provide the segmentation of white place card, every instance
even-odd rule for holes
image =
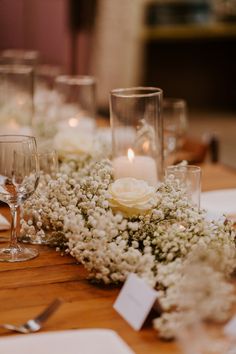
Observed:
[[[140,278],[135,274],[131,273],[128,277],[119,294],[113,306],[116,311],[136,330],[140,330],[148,316],[157,298],[157,292],[148,285],[144,280]]]

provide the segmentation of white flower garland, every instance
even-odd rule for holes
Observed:
[[[111,197],[109,189],[113,180],[113,173],[110,159],[101,159],[98,163],[96,158],[83,156],[80,160],[63,162],[56,180],[45,177],[34,196],[26,202],[24,211],[26,219],[22,221],[21,237],[27,234],[33,239],[39,237],[47,237],[47,230],[59,246],[66,246],[68,252],[87,268],[92,279],[108,284],[124,282],[129,273],[133,272],[144,278],[159,291],[159,300],[163,313],[153,324],[161,336],[168,338],[176,334],[177,324],[183,323],[187,317],[183,315],[195,311],[203,318],[210,318],[216,320],[225,320],[229,314],[230,306],[235,299],[232,286],[227,283],[225,279],[233,270],[235,262],[235,232],[229,223],[208,222],[203,214],[190,204],[183,191],[176,182],[169,180],[159,186],[148,213],[144,213],[131,215],[112,209]]]

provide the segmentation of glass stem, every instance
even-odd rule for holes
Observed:
[[[11,216],[12,216],[11,223],[11,233],[10,244],[10,248],[19,248],[19,247],[17,243],[17,230],[18,212],[18,206],[14,204],[12,204],[8,206],[10,206]]]

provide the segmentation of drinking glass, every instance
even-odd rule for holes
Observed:
[[[44,194],[46,186],[50,180],[55,178],[58,171],[58,158],[57,151],[52,148],[48,144],[43,142],[38,142],[38,150],[37,154],[39,166],[40,179],[39,182],[38,190],[40,194]],[[28,219],[33,220],[34,224],[35,232],[28,232],[28,229],[22,228],[19,237],[18,235],[18,240],[24,243],[37,244],[51,244],[51,235],[52,231],[46,227],[41,219],[41,217],[37,217],[33,214],[31,209],[26,207],[23,211],[23,219],[26,224]],[[41,230],[41,227],[38,227],[38,223],[42,224],[42,229],[44,230],[44,234],[37,232]]]
[[[46,175],[50,177],[51,178],[55,178],[56,174],[58,171],[58,155],[56,150],[52,149],[43,148],[39,148],[39,151],[37,155],[38,157],[39,165],[40,175]]]
[[[179,181],[180,184],[184,189],[188,197],[189,201],[195,205],[196,207],[200,208],[200,204],[201,184],[201,169],[199,166],[191,165],[174,165],[172,166],[168,166],[165,171],[165,176],[168,178],[173,178]]]
[[[33,102],[33,68],[21,65],[1,65],[0,68],[0,134],[13,134],[30,135],[32,132]]]
[[[0,200],[8,204],[12,215],[10,245],[5,248],[0,248],[0,261],[12,262],[29,260],[37,256],[38,252],[36,249],[28,248],[21,246],[17,243],[17,224],[19,207],[23,202],[33,194],[37,186],[39,178],[38,162],[37,155],[36,141],[34,137],[18,135],[0,135]]]
[[[59,131],[67,129],[78,129],[78,131],[92,131],[95,129],[96,107],[95,96],[96,82],[94,77],[90,76],[79,76],[59,75],[55,80],[55,88],[56,92],[60,95],[61,100],[58,106],[59,109],[58,114],[59,119],[57,127]]]
[[[110,96],[110,119],[112,131],[112,147],[114,174],[115,179],[127,177],[132,177],[138,179],[144,180],[151,185],[156,185],[158,181],[162,179],[163,167],[163,135],[162,118],[160,113],[162,96],[162,90],[154,87],[133,87],[135,88],[119,89],[112,90]]]
[[[182,99],[172,98],[166,98],[163,100],[162,111],[163,116],[164,138],[164,149],[165,163],[166,165],[173,164],[176,158],[176,152],[182,149],[185,141],[187,129],[187,106],[186,101]]]
[[[0,63],[3,64],[16,64],[25,65],[29,66],[34,67],[39,63],[40,55],[38,51],[31,50],[15,49],[6,49],[1,52],[0,59]]]
[[[51,139],[55,134],[57,130],[57,123],[60,119],[61,111],[61,98],[58,92],[54,88],[54,82],[56,77],[61,74],[62,70],[59,66],[45,65],[38,65],[35,71],[35,79],[34,102],[34,118],[33,123],[34,131],[38,138],[43,139]]]
[[[42,64],[37,66],[35,71],[36,87],[36,92],[42,90],[53,90],[54,86],[54,82],[57,76],[62,75],[63,72],[62,67],[54,65],[44,64]]]

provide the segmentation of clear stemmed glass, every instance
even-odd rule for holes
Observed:
[[[184,188],[185,191],[189,201],[199,209],[200,207],[201,184],[201,169],[199,166],[191,165],[172,165],[167,167],[165,171],[165,176],[168,177],[166,178],[171,177],[179,181],[180,185]]]
[[[10,262],[23,261],[31,259],[37,256],[38,252],[36,249],[19,246],[17,242],[17,223],[19,206],[28,198],[33,194],[37,186],[39,178],[39,174],[37,152],[36,141],[34,137],[18,135],[0,135],[0,200],[8,204],[12,215],[10,245],[5,248],[0,248],[0,261]]]
[[[164,131],[164,144],[165,166],[174,164],[177,158],[178,152],[182,150],[186,138],[188,122],[187,113],[187,104],[185,100],[176,98],[164,98],[162,106],[163,123]]]
[[[54,232],[49,228],[45,225],[44,218],[40,214],[40,213],[36,215],[32,213],[32,208],[27,205],[27,202],[25,206],[26,207],[22,208],[23,213],[22,214],[24,220],[21,225],[26,224],[28,225],[27,221],[30,219],[33,223],[35,229],[35,233],[29,232],[25,227],[21,227],[20,233],[18,236],[18,241],[25,243],[46,245],[47,244],[51,245]],[[38,154],[37,152],[40,174],[40,180],[36,195],[42,195],[47,194],[47,185],[51,179],[55,179],[58,171],[58,158],[57,151],[50,147],[45,144],[38,142]],[[42,226],[38,226],[38,224],[42,224]],[[42,231],[43,229],[43,233],[38,231]]]

